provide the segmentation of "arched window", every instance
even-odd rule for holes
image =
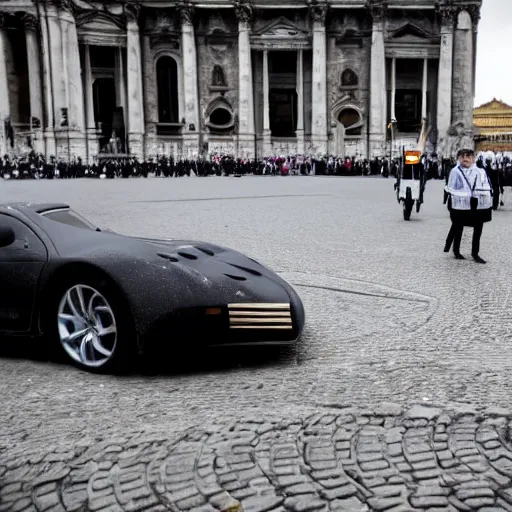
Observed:
[[[178,77],[177,62],[172,57],[166,56],[161,56],[157,62],[157,76],[158,100],[159,122],[164,123],[179,123],[178,83]]]
[[[358,78],[355,72],[350,69],[347,69],[342,72],[341,77],[341,85],[344,86],[350,86],[348,87],[357,86],[358,84]]]

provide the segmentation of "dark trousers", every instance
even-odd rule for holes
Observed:
[[[462,224],[452,223],[451,227],[446,240],[446,247],[448,251],[453,243],[453,251],[456,255],[460,253],[460,246],[463,233],[464,225]],[[474,227],[472,242],[472,250],[471,254],[475,256],[479,254],[480,246],[480,241],[483,229],[483,223],[477,223]]]
[[[493,192],[493,210],[497,210],[500,200],[500,190],[499,188],[495,188]]]

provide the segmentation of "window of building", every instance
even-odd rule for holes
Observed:
[[[91,66],[93,68],[115,68],[115,56],[117,48],[113,47],[105,46],[89,46]]]
[[[289,73],[296,73],[297,61],[296,56],[296,52],[284,51],[270,51],[268,55],[269,55],[269,73],[276,73],[280,74]]]
[[[158,59],[157,64],[157,77],[158,99],[159,122],[164,123],[179,123],[178,84],[178,73],[176,60],[168,56],[163,56]]]
[[[209,119],[211,124],[219,127],[230,123],[232,119],[232,115],[226,108],[218,107],[211,113]]]
[[[341,77],[341,85],[345,87],[350,87],[357,86],[358,84],[358,78],[356,74],[353,70],[349,69],[347,69],[342,72]]]
[[[360,124],[361,116],[359,112],[352,108],[345,108],[340,112],[338,116],[338,120],[345,128],[345,135],[350,136],[354,136],[361,135],[362,126],[355,127],[355,125]]]

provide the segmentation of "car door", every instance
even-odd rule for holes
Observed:
[[[14,333],[19,332],[26,332],[30,329],[38,281],[40,274],[47,259],[47,250],[43,242],[28,225],[19,219],[12,216],[0,213],[0,225],[11,226],[15,234],[15,242],[6,247],[0,247],[0,332]]]

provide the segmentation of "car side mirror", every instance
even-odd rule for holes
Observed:
[[[10,245],[15,242],[16,239],[14,231],[11,226],[1,226],[0,224],[0,247],[6,247]]]

